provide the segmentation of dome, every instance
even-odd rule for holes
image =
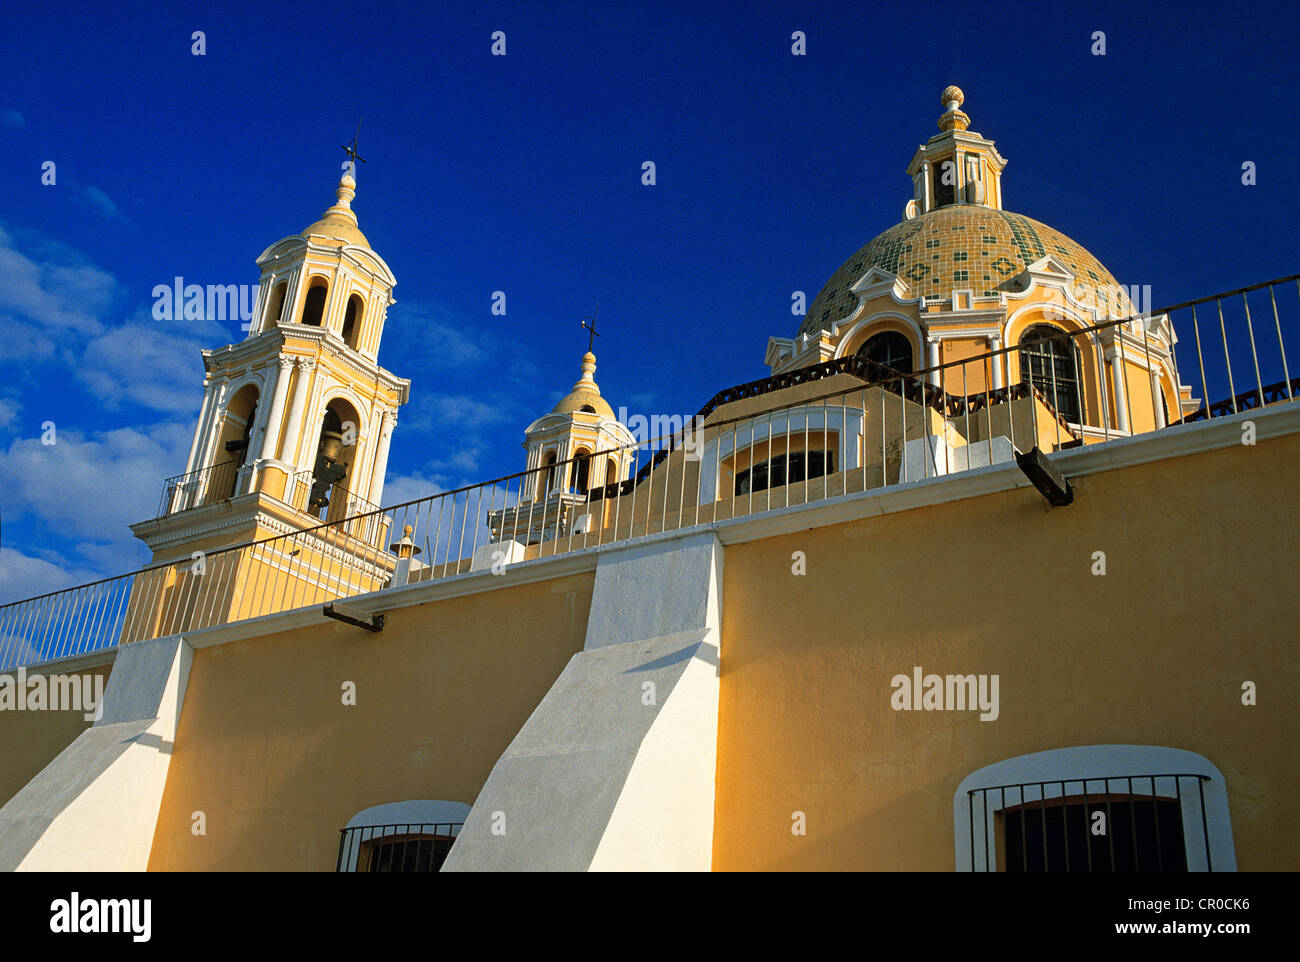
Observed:
[[[325,243],[338,242],[338,246],[345,244],[353,244],[369,248],[369,242],[355,222],[342,217],[338,217],[328,214],[302,231],[300,235],[305,238],[313,234],[319,242],[323,238]]]
[[[570,392],[555,405],[551,413],[566,414],[581,412],[597,414],[608,419],[615,419],[613,410],[600,394],[599,389],[592,377],[595,370],[595,356],[589,352],[582,357],[582,376],[573,386]]]
[[[856,252],[832,276],[815,298],[798,332],[814,335],[852,313],[858,302],[850,287],[873,266],[898,276],[913,297],[949,297],[954,289],[972,289],[977,297],[995,296],[1000,292],[1018,292],[1021,288],[1017,278],[1029,265],[1049,255],[1073,271],[1075,288],[1082,288],[1081,300],[1091,299],[1102,313],[1112,309],[1118,317],[1134,313],[1131,301],[1108,270],[1089,251],[1060,232],[1024,215],[977,205],[953,205],[929,211],[891,227]]]
[[[302,231],[300,236],[304,238],[312,236],[327,243],[337,242],[337,246],[352,244],[370,248],[369,242],[359,229],[356,215],[350,205],[355,196],[356,180],[350,173],[346,173],[341,177],[336,193],[336,203],[325,211],[320,219]]]
[[[596,392],[585,390],[575,390],[566,396],[552,409],[552,413],[570,413],[584,411],[588,413],[594,413],[610,419],[614,419],[614,412],[607,402]]]

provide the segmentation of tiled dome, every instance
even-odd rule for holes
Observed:
[[[1075,285],[1084,288],[1103,313],[1108,309],[1123,317],[1133,312],[1131,301],[1108,270],[1081,245],[1052,228],[1023,215],[976,205],[958,205],[939,208],[892,226],[855,253],[834,274],[814,300],[798,332],[815,335],[853,312],[858,300],[849,288],[873,265],[898,276],[913,296],[948,297],[954,289],[972,289],[977,297],[1018,290],[1017,278],[1028,265],[1050,255],[1075,272]]]

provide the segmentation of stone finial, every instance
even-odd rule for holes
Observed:
[[[953,130],[965,131],[969,125],[969,117],[959,109],[964,102],[964,93],[960,88],[954,85],[948,85],[941,94],[941,104],[945,107],[945,112],[938,121],[939,128],[944,131]]]
[[[404,528],[403,536],[401,540],[390,546],[390,550],[394,552],[400,559],[411,559],[422,552],[420,548],[416,546],[412,538],[414,526],[407,524]]]

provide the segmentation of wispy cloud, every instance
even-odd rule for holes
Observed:
[[[0,398],[0,430],[9,430],[15,423],[22,408],[19,402],[11,398]]]
[[[28,514],[41,520],[43,528],[62,538],[129,545],[132,539],[125,524],[150,517],[156,512],[162,479],[183,467],[191,436],[189,426],[177,423],[160,423],[145,429],[123,428],[85,433],[61,429],[55,424],[55,444],[45,445],[40,437],[16,439],[0,455],[0,476],[5,478],[5,521]]]
[[[10,547],[0,547],[0,604],[6,603],[97,580],[102,576],[101,572],[90,568],[82,568],[63,563],[61,559],[53,561],[27,554]]]
[[[12,233],[0,225],[0,319],[6,329],[5,346],[8,359],[48,356],[62,349],[70,348],[78,337],[98,334],[105,328],[99,317],[121,290],[114,277],[71,248],[49,239],[30,234]]]
[[[386,505],[395,505],[430,497],[449,489],[445,484],[445,479],[431,474],[415,473],[416,474],[389,476],[385,482],[383,500]]]
[[[92,185],[73,185],[78,192],[78,197],[106,218],[110,220],[122,220],[126,219],[114,201],[101,189]]]
[[[385,360],[394,355],[432,371],[469,367],[486,363],[493,355],[480,344],[482,338],[478,327],[462,314],[439,305],[426,302],[402,302],[400,316],[391,316],[385,331]]]
[[[202,349],[229,340],[229,334],[215,321],[160,321],[138,314],[124,325],[110,328],[87,342],[75,373],[76,380],[97,396],[105,408],[116,411],[127,405],[139,405],[161,412],[196,415],[201,397],[200,387],[203,382]]]

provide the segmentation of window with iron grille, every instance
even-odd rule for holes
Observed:
[[[957,871],[1048,872],[1167,872],[1236,871],[1236,861],[1223,774],[1202,756],[1183,750],[1154,746],[1104,745],[1048,750],[995,763],[965,777],[953,797]]]
[[[834,453],[822,451],[796,451],[789,454],[781,454],[736,474],[735,492],[737,496],[781,486],[827,475],[834,472]]]
[[[912,373],[914,363],[912,346],[907,337],[895,331],[884,331],[869,338],[858,350],[857,355],[891,368],[901,373]]]
[[[1081,372],[1082,367],[1078,350],[1072,339],[1060,329],[1049,325],[1037,325],[1027,329],[1020,339],[1022,377],[1038,389],[1066,421],[1082,424]]]
[[[337,870],[363,872],[435,872],[440,870],[458,835],[463,822],[356,826],[341,830]]]
[[[1129,779],[1116,779],[1118,792],[1086,793],[1084,785],[1065,783],[1065,790],[1077,790],[1078,794],[1056,797],[1035,789],[1044,786],[1003,786],[985,790],[985,805],[998,803],[999,797],[988,798],[989,791],[1001,794],[1011,787],[1012,798],[1021,797],[1029,800],[995,809],[995,840],[1003,855],[997,862],[1008,872],[1073,872],[1186,871],[1185,837],[1177,798],[1158,796],[1152,779],[1137,778],[1138,788],[1145,784],[1152,788],[1151,796],[1123,791]],[[1182,787],[1167,779],[1155,779],[1165,783],[1164,788],[1177,791]]]

